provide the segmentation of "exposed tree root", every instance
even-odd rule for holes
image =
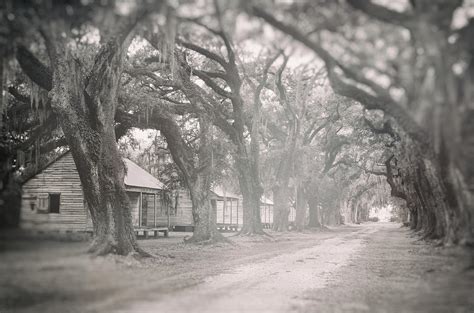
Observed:
[[[133,252],[131,253],[136,260],[148,259],[161,258],[174,258],[176,257],[168,253],[167,255],[161,254],[151,253],[144,250],[140,248],[138,248]]]
[[[224,243],[234,245],[236,244],[233,242],[219,232],[218,231],[214,231],[209,235],[198,235],[194,234],[189,238],[185,238],[184,241],[185,243],[194,244],[209,245],[207,244]]]
[[[133,247],[133,251],[120,251],[114,243],[108,240],[94,240],[88,249],[87,252],[95,256],[103,256],[111,254],[115,255],[124,256],[131,255],[138,260],[148,258],[156,258],[160,257],[165,258],[175,258],[175,256],[168,254],[169,255],[154,254],[147,251],[141,248],[136,244]]]
[[[326,226],[321,225],[321,226],[306,227],[305,230],[307,230],[313,232],[327,231],[331,231],[331,229]]]
[[[135,251],[136,255],[140,258],[155,258],[159,256],[162,257],[166,257],[162,255],[151,254],[153,253],[148,252],[141,248],[137,246],[136,248],[135,246]]]
[[[242,229],[236,234],[232,236],[249,237],[258,237],[263,239],[267,241],[274,241],[274,237],[271,235],[262,230],[246,230]]]
[[[107,240],[94,240],[87,252],[90,253],[95,256],[103,256],[109,254],[118,254],[117,251],[116,247],[111,241]]]

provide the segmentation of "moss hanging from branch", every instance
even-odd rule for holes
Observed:
[[[49,114],[46,105],[48,101],[48,92],[29,79],[28,78],[28,83],[30,90],[30,101],[31,109],[35,112],[41,125],[45,121]]]
[[[1,63],[0,61],[0,80],[1,78],[0,85],[1,90],[0,103],[0,129],[3,125],[3,115],[6,111],[8,106],[7,85],[9,73],[8,61],[7,58],[3,58]]]
[[[177,20],[174,9],[168,7],[166,13],[166,23],[164,28],[165,32],[165,42],[164,47],[168,52],[170,54],[164,54],[165,56],[169,56],[170,70],[172,78],[176,77],[175,76],[176,68],[174,53],[176,35],[177,25]]]

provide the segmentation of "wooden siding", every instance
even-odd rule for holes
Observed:
[[[184,189],[179,189],[178,203],[177,208],[175,216],[171,215],[170,220],[172,226],[189,226],[194,224],[193,220],[192,211],[192,202],[188,191]]]
[[[264,224],[270,225],[273,224],[273,205],[265,204],[261,204],[260,206],[260,210],[261,222]]]
[[[72,157],[69,153],[63,156],[41,172],[26,182],[23,186],[23,190],[21,216],[21,227],[28,229],[55,230],[86,230],[87,225],[86,221],[87,217],[87,213],[84,206],[84,200],[79,175]],[[59,214],[49,213],[42,213],[39,209],[40,202],[39,199],[48,197],[48,193],[60,193],[60,210]],[[34,207],[32,211],[32,204]]]
[[[132,222],[134,227],[138,227],[139,225],[139,203],[140,205],[139,199],[140,193],[136,192],[127,192],[127,194],[129,198],[131,209],[132,218]]]
[[[241,199],[227,198],[222,199],[216,199],[216,223],[226,225],[243,225],[243,208]]]
[[[23,190],[21,216],[21,227],[25,229],[64,231],[92,231],[92,222],[88,211],[85,204],[80,179],[73,159],[71,153],[66,153],[55,162],[23,184]],[[129,197],[131,206],[132,220],[134,227],[139,227],[139,220],[141,216],[140,207],[140,190],[144,193],[159,191],[153,189],[132,187],[127,186],[127,193]],[[58,214],[43,212],[39,209],[40,204],[47,203],[47,198],[50,193],[60,193],[60,213]],[[152,204],[147,216],[148,220],[154,223],[153,214],[153,204]],[[167,226],[168,220],[166,216],[160,225]]]
[[[71,154],[67,153],[41,172],[26,182],[23,186],[23,193],[21,216],[21,227],[26,229],[49,230],[62,230],[81,231],[92,230],[92,224],[85,206],[83,194],[79,176]],[[179,190],[176,212],[168,217],[166,207],[162,205],[159,193],[155,198],[155,205],[152,196],[148,198],[146,219],[142,214],[142,201],[139,196],[157,192],[157,190],[127,186],[127,192],[130,199],[133,227],[146,226],[155,226],[155,218],[157,227],[189,226],[193,226],[192,205],[188,190],[183,189]],[[217,224],[234,225],[243,225],[243,210],[242,199],[228,199],[215,199],[216,203],[216,220]],[[60,193],[60,214],[42,213],[39,209],[40,202],[47,198],[50,193]],[[262,205],[261,210],[262,223],[273,224],[273,205]],[[291,213],[290,220],[294,220],[294,212]],[[141,224],[145,220],[147,225]],[[154,209],[154,204],[156,208],[156,215]]]

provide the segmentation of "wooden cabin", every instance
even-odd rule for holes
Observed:
[[[21,228],[43,231],[84,231],[88,232],[92,231],[92,223],[85,203],[80,180],[74,161],[70,152],[66,152],[24,183],[23,188],[21,215]],[[162,183],[135,163],[128,159],[124,159],[127,171],[124,181],[127,193],[130,199],[134,227],[139,230],[157,227],[169,227],[173,213],[166,200],[167,196]]]
[[[237,229],[238,225],[242,225],[242,198],[237,194],[230,192],[219,186],[211,189],[211,203],[216,213],[216,222],[219,229]],[[187,189],[180,189],[173,192],[171,208],[170,225],[171,229],[178,231],[193,231],[194,225],[192,214],[192,204],[189,192]]]
[[[242,197],[239,195],[234,193],[227,190],[221,186],[217,186],[212,189],[211,200],[212,206],[214,207],[216,214],[216,223],[219,229],[226,230],[237,230],[243,223],[243,212]]]
[[[171,207],[169,219],[170,219],[170,229],[177,231],[193,231],[194,227],[194,222],[192,214],[192,203],[189,191],[186,189],[182,188],[172,192],[171,197]]]
[[[268,198],[264,196],[262,196],[260,204],[260,215],[262,224],[264,228],[272,228],[273,224],[273,211],[274,213],[273,206],[274,206],[273,201]]]

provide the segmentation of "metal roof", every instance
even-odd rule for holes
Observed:
[[[262,204],[274,205],[273,201],[269,198],[266,197],[262,195],[261,199],[260,200]]]
[[[227,190],[221,186],[216,186],[211,189],[211,190],[217,197],[226,198],[230,198],[237,199],[241,198],[241,196]]]
[[[164,185],[157,179],[145,170],[135,163],[127,158],[123,158],[126,168],[126,175],[124,181],[125,185],[133,187],[138,187],[154,189],[164,189]]]

